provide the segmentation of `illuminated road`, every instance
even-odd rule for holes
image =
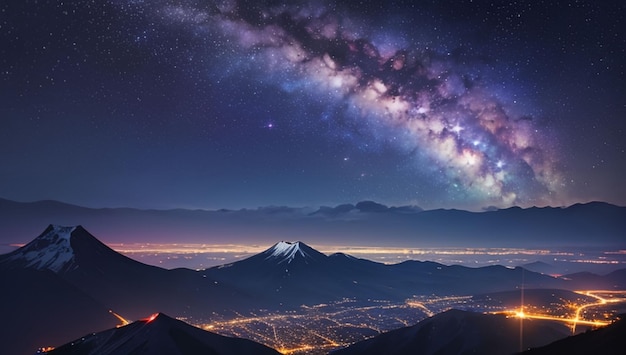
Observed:
[[[606,326],[612,322],[608,320],[584,319],[580,315],[590,308],[602,306],[615,303],[626,303],[626,291],[589,290],[584,291],[574,291],[577,293],[586,296],[593,297],[597,301],[573,306],[574,314],[572,317],[560,317],[546,314],[534,313],[524,311],[525,305],[520,306],[518,310],[510,310],[494,313],[504,314],[523,319],[538,319],[558,321],[569,324],[573,334],[575,334],[577,325],[590,325],[595,327]]]
[[[122,324],[117,325],[118,328],[126,325],[130,324],[130,321],[127,320],[120,315],[116,313],[111,310],[109,310],[110,315],[111,314],[118,319],[121,323]]]
[[[589,291],[576,291],[577,293],[596,298],[598,301],[594,303],[585,304],[577,308],[572,326],[572,333],[575,333],[577,323],[578,324],[588,324],[587,321],[581,320],[580,317],[581,312],[587,308],[605,305],[609,303],[619,303],[626,302],[626,291],[617,291],[595,290]],[[609,322],[592,321],[592,325],[601,326],[609,324]],[[614,295],[621,295],[621,298],[613,298]],[[602,297],[601,295],[605,296],[609,295],[612,297],[608,298]],[[599,324],[604,323],[606,324]]]

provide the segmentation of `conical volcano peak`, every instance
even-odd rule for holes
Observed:
[[[70,238],[72,233],[78,226],[66,226],[56,225],[50,224],[44,232],[30,243],[27,245],[33,244],[35,241],[38,244],[45,244],[46,241],[52,243],[69,243]]]
[[[277,243],[269,249],[264,252],[266,256],[266,260],[272,259],[277,260],[279,264],[285,262],[289,264],[290,263],[297,258],[310,259],[317,259],[322,254],[304,243],[299,241],[291,242],[282,241]]]
[[[68,238],[72,231],[74,231],[78,226],[68,226],[56,225],[52,224],[50,225],[49,225],[46,231],[50,230],[49,235],[51,231],[52,232],[56,234],[61,235]],[[45,231],[43,235],[46,235]]]
[[[10,254],[6,261],[16,261],[22,264],[26,267],[43,270],[48,269],[57,273],[67,268],[73,263],[75,254],[71,244],[71,236],[78,226],[71,226],[49,225],[43,233],[32,241],[21,248]]]
[[[278,352],[264,345],[245,339],[227,337],[206,331],[161,313],[156,313],[147,318],[122,326],[87,335],[51,350],[48,354],[203,354],[279,354]]]

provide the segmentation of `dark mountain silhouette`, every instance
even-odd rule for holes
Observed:
[[[128,325],[86,335],[47,353],[51,355],[111,355],[144,354],[183,355],[210,354],[279,354],[275,350],[249,340],[227,337],[208,332],[190,325],[182,321],[174,319],[162,313],[158,313],[146,319],[136,321]]]
[[[228,285],[241,291],[245,294],[255,295],[257,302],[267,304],[271,306],[298,306],[304,303],[315,303],[343,297],[351,287],[353,277],[345,275],[351,271],[338,266],[335,260],[340,258],[349,259],[350,264],[378,265],[379,264],[345,256],[330,257],[314,249],[302,242],[279,242],[265,251],[234,263],[216,267],[205,270],[206,275],[222,284]],[[352,273],[362,273],[372,272],[371,269],[362,269],[357,267]],[[358,294],[353,291],[350,295]]]
[[[520,350],[520,320],[503,316],[463,311],[453,309],[424,320],[413,326],[394,330],[364,341],[359,342],[332,353],[336,355],[363,354],[387,354],[391,355],[410,354],[429,354],[448,355],[469,354],[494,355],[511,354]],[[568,328],[560,324],[547,321],[524,320],[522,348],[527,348],[549,343],[568,335]]]
[[[27,268],[52,271],[101,303],[130,319],[134,319],[161,310],[174,314],[182,315],[193,312],[196,316],[227,308],[234,302],[245,302],[239,299],[235,291],[222,285],[217,285],[205,275],[199,272],[186,269],[167,270],[141,263],[116,252],[105,245],[80,226],[72,227],[55,226],[51,225],[38,237],[23,247],[11,253],[0,256],[0,269],[11,270]]]
[[[574,355],[603,354],[608,355],[620,355],[625,353],[626,345],[626,314],[622,314],[617,321],[605,327],[565,338],[554,342],[548,345],[526,351],[522,354],[533,355],[563,354]]]
[[[316,303],[345,298],[366,299],[383,299],[401,301],[416,294],[470,294],[514,290],[524,285],[529,288],[568,288],[568,281],[516,268],[494,266],[471,268],[457,265],[449,266],[433,262],[408,261],[398,264],[388,265],[357,258],[341,253],[326,255],[317,251],[301,242],[280,242],[261,253],[237,262],[204,270],[208,277],[238,290],[243,294],[256,295],[256,302],[266,302],[271,305],[298,306],[304,303]]]

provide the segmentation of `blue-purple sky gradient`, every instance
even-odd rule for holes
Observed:
[[[23,201],[54,199],[91,207],[184,208],[238,208],[274,205],[314,206],[373,200],[390,205],[416,205],[426,208],[455,208],[480,210],[488,206],[566,205],[596,199],[626,206],[626,139],[626,98],[624,5],[617,2],[576,1],[538,2],[435,1],[405,2],[297,1],[285,6],[275,1],[113,1],[9,1],[0,5],[0,197]]]

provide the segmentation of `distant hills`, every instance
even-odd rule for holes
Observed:
[[[415,206],[390,207],[371,201],[340,205],[335,207],[299,208],[276,206],[237,210],[144,210],[124,208],[93,209],[52,201],[24,203],[0,199],[0,243],[26,243],[39,232],[42,225],[54,224],[69,225],[84,225],[108,243],[143,242],[152,243],[182,241],[189,243],[261,243],[270,244],[278,240],[312,240],[319,244],[333,244],[339,239],[347,245],[380,245],[383,239],[385,246],[421,247],[465,246],[480,247],[518,247],[529,248],[547,246],[603,246],[624,247],[623,235],[626,228],[626,208],[599,202],[574,205],[566,208],[552,207],[522,209],[517,207],[481,212],[471,212],[456,210],[424,210]]]
[[[163,312],[192,319],[210,319],[213,314],[227,315],[259,309],[285,311],[298,309],[302,304],[318,304],[348,298],[358,301],[370,299],[402,301],[415,295],[450,294],[472,294],[516,290],[522,283],[529,288],[551,288],[576,289],[592,278],[599,288],[626,288],[626,279],[623,270],[604,276],[590,274],[568,275],[564,278],[555,278],[519,268],[496,266],[477,268],[444,265],[433,262],[408,261],[393,265],[382,264],[340,253],[326,255],[301,242],[278,242],[263,252],[234,263],[199,271],[184,269],[168,270],[143,264],[113,251],[82,227],[50,225],[34,240],[11,253],[0,255],[0,282],[4,291],[0,314],[12,315],[11,330],[0,333],[0,343],[13,346],[8,353],[27,354],[35,342],[42,345],[57,345],[89,332],[112,327],[118,322],[108,310],[116,312],[131,320],[141,318],[148,314]]]

